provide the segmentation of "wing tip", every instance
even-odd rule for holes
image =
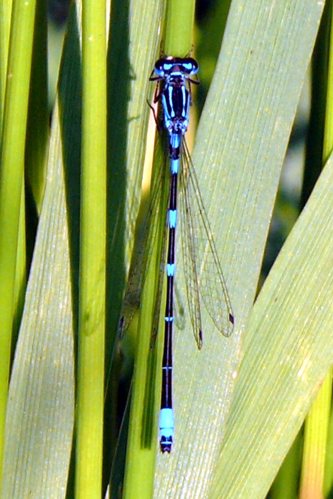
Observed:
[[[223,332],[224,336],[229,337],[231,336],[234,330],[235,323],[235,319],[233,314],[234,313],[230,312],[228,314],[228,323],[226,326],[225,332],[224,330]]]
[[[203,343],[203,334],[201,329],[200,328],[198,335],[198,349],[201,350]]]

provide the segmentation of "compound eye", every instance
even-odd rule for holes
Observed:
[[[182,64],[182,65],[187,74],[192,75],[190,74],[195,74],[198,72],[199,68],[198,64],[196,60],[192,58],[186,58]]]
[[[167,58],[162,58],[158,60],[155,64],[154,70],[157,75],[163,78],[164,77],[172,72],[174,65],[175,65],[174,58],[169,57]]]
[[[196,74],[198,72],[199,68],[199,66],[196,60],[192,59],[192,69],[191,74]]]
[[[158,76],[163,77],[164,75],[164,66],[165,60],[163,59],[158,59],[160,60],[156,61],[154,68],[154,71]]]

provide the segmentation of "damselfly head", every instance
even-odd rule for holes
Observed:
[[[154,71],[160,78],[164,78],[174,73],[180,73],[185,76],[189,76],[194,75],[198,72],[199,68],[197,61],[194,59],[189,57],[187,58],[178,58],[169,56],[159,59],[155,64]]]

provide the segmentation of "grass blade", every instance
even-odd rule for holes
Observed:
[[[333,352],[333,341],[331,333],[333,325],[332,306],[333,274],[331,264],[333,237],[331,219],[333,204],[332,188],[333,172],[333,158],[331,157],[323,172],[307,205],[287,240],[267,279],[251,314],[246,341],[246,350],[238,378],[223,450],[216,469],[215,479],[211,491],[212,497],[264,497],[284,457],[295,437],[331,363]]]

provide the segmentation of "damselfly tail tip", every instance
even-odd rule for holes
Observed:
[[[160,449],[163,454],[170,454],[171,452],[171,445],[164,445],[162,446],[161,444]]]
[[[234,318],[233,314],[229,313],[229,320],[232,325],[233,327],[234,325]]]
[[[162,453],[170,453],[172,448],[173,443],[174,423],[174,415],[172,407],[164,407],[160,409],[159,422],[159,431],[160,436],[159,441],[160,445],[160,449]]]
[[[172,445],[172,437],[167,438],[169,439],[162,439],[160,442],[160,449],[163,454],[165,453],[169,454],[171,453]]]

